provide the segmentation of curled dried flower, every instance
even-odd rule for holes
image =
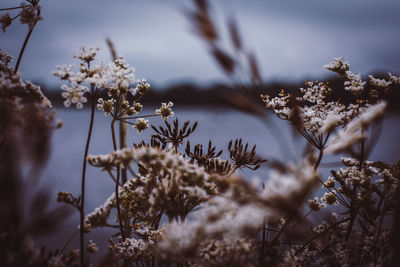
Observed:
[[[155,126],[151,126],[156,133],[155,135],[152,135],[152,138],[156,139],[162,143],[167,144],[171,143],[176,149],[183,141],[186,138],[195,131],[196,128],[198,123],[196,122],[192,125],[194,126],[189,127],[190,121],[185,121],[183,127],[179,129],[179,122],[177,118],[173,121],[173,127],[172,129],[171,124],[166,121],[164,121],[166,128],[165,128],[161,126],[160,125],[158,130]]]
[[[211,139],[208,144],[208,146],[207,151],[203,151],[203,146],[204,145],[200,144],[195,145],[193,152],[191,152],[190,143],[190,141],[187,141],[185,152],[187,156],[189,156],[192,160],[192,162],[196,161],[196,163],[200,166],[204,166],[209,159],[218,157],[222,154],[222,150],[216,152],[216,147],[212,145]]]
[[[227,160],[221,160],[217,158],[212,158],[214,159],[207,160],[205,163],[204,167],[206,171],[207,172],[211,174],[215,174],[223,176],[228,174],[231,173],[232,169],[232,167],[231,163]]]
[[[166,149],[166,144],[164,144],[160,142],[155,138],[151,138],[151,139],[150,143],[146,143],[143,139],[140,143],[135,143],[133,144],[134,148],[138,148],[151,147],[161,149]]]
[[[234,146],[232,140],[229,142],[228,149],[230,153],[230,157],[234,164],[235,168],[243,168],[243,167],[255,170],[259,168],[261,163],[268,161],[260,158],[256,156],[256,145],[254,145],[252,149],[248,152],[248,143],[247,143],[243,146],[241,137],[240,139],[235,139]]]

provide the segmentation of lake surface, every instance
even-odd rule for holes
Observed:
[[[291,128],[287,122],[280,120],[271,114],[267,119],[262,120],[253,116],[228,109],[207,108],[201,109],[183,109],[174,109],[175,117],[178,117],[181,125],[187,120],[200,122],[197,129],[189,138],[192,146],[201,143],[206,147],[210,138],[218,149],[223,149],[224,153],[221,157],[227,159],[229,154],[226,153],[229,140],[236,138],[241,138],[251,146],[256,143],[258,155],[269,160],[297,161],[306,147],[306,142],[298,136],[294,136]],[[51,207],[56,207],[56,192],[61,191],[71,192],[76,196],[80,194],[81,171],[83,156],[89,123],[89,110],[58,109],[56,117],[62,119],[64,123],[63,127],[53,133],[51,157],[38,187],[45,188],[50,192],[52,201]],[[392,163],[400,159],[400,144],[399,140],[400,120],[400,114],[388,114],[383,122],[383,131],[376,147],[369,159]],[[87,214],[103,203],[114,190],[114,185],[111,179],[104,173],[100,169],[88,166],[87,172],[86,197],[85,209]],[[110,117],[105,117],[102,112],[96,112],[94,131],[89,154],[102,154],[112,152],[112,143],[110,125],[111,121]],[[53,248],[61,248],[72,233],[77,230],[79,219],[78,213],[74,211],[56,236],[49,237],[38,240],[38,245],[44,243]],[[104,229],[98,229],[87,235],[86,240],[93,239],[101,249],[109,245],[107,240],[112,231]],[[136,130],[128,127],[128,146],[132,146],[133,142],[149,141],[153,131],[150,127],[139,136]],[[240,171],[240,174],[249,179],[255,176],[263,180],[268,179],[268,170],[266,165],[256,171]],[[330,168],[323,168],[333,162],[339,162],[339,156],[327,156],[323,160],[320,169],[326,180]],[[155,126],[164,124],[162,118],[151,118],[149,122]],[[66,250],[79,247],[77,237]],[[155,107],[146,109],[141,114],[154,114]],[[275,137],[279,136],[280,141]]]

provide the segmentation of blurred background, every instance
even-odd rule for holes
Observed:
[[[138,78],[145,78],[157,89],[184,82],[203,84],[226,81],[224,75],[217,68],[201,40],[194,34],[185,12],[193,9],[193,2],[185,0],[120,0],[116,1],[98,0],[41,0],[43,21],[36,26],[20,69],[25,79],[39,81],[50,86],[58,86],[58,81],[50,75],[57,65],[78,63],[72,57],[83,45],[103,48],[99,58],[109,61],[110,57],[104,40],[107,36],[115,43],[118,53],[126,58],[129,63],[137,69],[136,74]],[[211,13],[222,35],[226,34],[226,18],[233,16],[236,20],[244,42],[248,48],[254,51],[259,62],[261,75],[264,81],[296,81],[314,78],[322,78],[330,73],[320,66],[327,63],[334,57],[344,56],[350,62],[354,72],[369,73],[380,71],[399,72],[400,62],[400,33],[398,29],[400,22],[400,2],[396,0],[357,0],[351,1],[341,0],[331,1],[309,0],[252,0],[248,1],[234,0],[221,0],[211,2]],[[16,58],[27,31],[26,26],[15,23],[4,33],[0,33],[0,42],[3,49]],[[2,0],[1,7],[15,6],[16,0]]]
[[[121,0],[117,1],[97,0],[41,0],[43,20],[36,27],[24,55],[20,69],[23,79],[37,82],[53,97],[57,106],[57,117],[64,121],[64,126],[53,134],[51,156],[39,186],[48,189],[52,197],[52,207],[56,206],[56,191],[65,191],[79,195],[81,166],[89,119],[89,110],[63,109],[59,91],[60,81],[50,74],[59,64],[79,64],[71,55],[78,53],[80,46],[101,47],[98,59],[112,60],[105,39],[111,38],[119,55],[123,55],[129,64],[136,68],[136,78],[147,79],[157,93],[144,98],[144,114],[151,114],[163,102],[171,100],[175,102],[174,112],[182,124],[184,120],[199,121],[198,129],[190,138],[192,145],[199,143],[206,144],[210,138],[218,149],[226,150],[230,139],[241,138],[251,146],[256,144],[259,156],[271,160],[298,161],[306,147],[305,141],[293,135],[288,123],[280,120],[270,114],[261,116],[230,109],[219,94],[211,94],[233,85],[211,55],[210,46],[197,35],[188,14],[194,10],[194,2],[183,0]],[[229,36],[227,24],[230,19],[235,21],[246,51],[251,51],[257,60],[261,79],[257,89],[264,94],[268,87],[278,92],[283,86],[298,88],[304,79],[331,79],[334,75],[321,67],[335,57],[343,56],[350,62],[353,72],[364,74],[389,72],[400,75],[400,15],[400,2],[396,0],[356,0],[352,1],[288,0],[221,0],[211,2],[210,13],[220,35],[219,44],[234,52]],[[382,136],[370,159],[393,163],[400,158],[400,145],[397,138],[400,122],[398,112],[391,110],[383,122]],[[86,212],[102,204],[113,191],[113,181],[98,169],[88,167]],[[112,151],[110,120],[101,112],[96,112],[95,128],[90,154],[108,153]],[[27,32],[27,26],[15,23],[4,33],[0,33],[0,47],[16,58]],[[78,214],[74,213],[60,230],[60,234],[37,241],[54,248],[63,246],[66,240],[78,228]],[[104,252],[110,232],[99,229],[90,234],[87,239],[94,239]],[[128,133],[128,146],[143,139],[148,141],[153,131],[149,128],[141,135],[130,129]],[[239,171],[242,176],[264,180],[268,177],[267,166],[263,166],[256,172]],[[323,175],[328,175],[330,168],[338,167],[338,157],[328,157],[322,161],[321,168]],[[16,0],[1,0],[0,8],[16,6]],[[162,119],[155,118],[149,122],[155,125],[163,125]],[[77,248],[78,238],[68,248]],[[229,154],[225,153],[221,156],[226,159]],[[398,107],[398,98],[393,101]]]

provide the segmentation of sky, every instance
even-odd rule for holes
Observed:
[[[135,67],[137,79],[145,78],[157,87],[165,87],[183,82],[192,82],[204,85],[216,82],[227,82],[227,79],[212,58],[204,42],[194,34],[189,20],[185,15],[185,10],[193,9],[193,2],[188,0],[41,0],[43,22],[39,22],[32,35],[20,67],[24,79],[41,82],[50,85],[58,85],[58,80],[50,74],[59,64],[80,64],[71,56],[78,52],[81,46],[102,48],[98,59],[111,60],[105,41],[108,36],[114,42],[119,55],[123,55],[131,66]],[[352,72],[366,74],[377,71],[389,71],[400,75],[400,1],[395,0],[215,0],[211,2],[211,12],[216,20],[222,35],[226,34],[226,18],[233,16],[236,20],[246,48],[254,52],[260,65],[261,75],[264,81],[298,81],[311,78],[320,79],[331,74],[321,67],[335,57],[342,56],[351,63]],[[0,33],[0,47],[16,58],[28,30],[26,25],[15,23],[4,33]],[[0,8],[11,7],[21,1],[9,0],[1,0]]]

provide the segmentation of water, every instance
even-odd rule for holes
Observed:
[[[294,137],[292,129],[287,122],[280,120],[274,116],[270,116],[267,120],[262,120],[253,116],[226,109],[190,109],[186,108],[173,110],[181,125],[186,120],[199,122],[197,129],[189,138],[193,147],[196,144],[200,143],[206,146],[210,138],[217,147],[226,151],[229,141],[236,138],[241,138],[251,146],[257,144],[257,152],[259,156],[269,160],[297,161],[306,147],[305,141],[299,137]],[[72,110],[59,109],[57,115],[65,123],[61,129],[54,131],[51,156],[42,178],[40,186],[48,189],[52,198],[51,206],[62,205],[56,203],[56,192],[61,191],[71,192],[77,197],[80,193],[82,160],[89,124],[89,110]],[[394,162],[400,159],[400,143],[398,143],[400,118],[397,114],[388,114],[384,120],[382,134],[374,151],[370,156],[370,160],[379,160],[385,162]],[[114,190],[114,183],[108,176],[99,169],[89,166],[87,170],[86,199],[85,204],[87,213],[103,203]],[[110,126],[111,120],[100,112],[96,112],[93,136],[89,154],[102,154],[112,152],[112,143]],[[78,212],[75,210],[56,235],[37,240],[39,244],[43,243],[52,248],[62,248],[65,242],[77,229],[79,222]],[[106,229],[96,229],[88,235],[86,240],[93,239],[103,251],[108,244],[108,239],[113,231]],[[138,136],[135,129],[128,128],[128,146],[132,146],[132,142],[138,142],[142,140],[149,141],[153,129],[148,129]],[[242,175],[250,179],[256,176],[263,180],[267,179],[268,175],[267,165],[254,172],[250,171],[240,171]],[[322,162],[322,166],[327,162],[338,162],[338,157],[327,155]],[[156,125],[163,125],[163,120],[159,118],[151,118],[150,123]],[[78,238],[75,238],[67,249],[78,248]],[[329,167],[320,169],[325,178],[329,173]],[[155,109],[144,109],[143,114],[153,114]],[[275,135],[277,134],[284,145],[280,144]],[[228,154],[224,151],[223,158],[228,158]]]

